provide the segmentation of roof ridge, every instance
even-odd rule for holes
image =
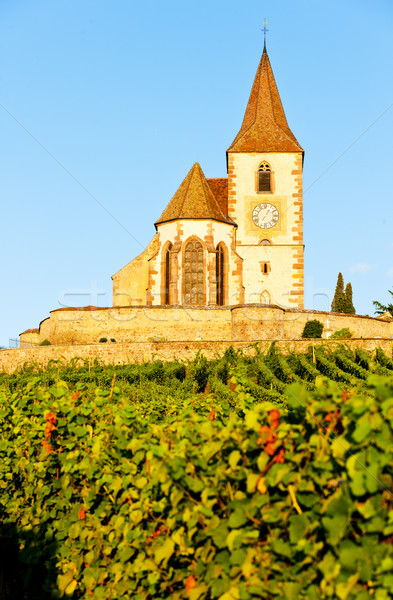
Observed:
[[[278,90],[266,48],[264,48],[254,80],[241,127],[238,133],[227,152],[304,152],[289,127]]]
[[[213,192],[198,162],[196,162],[180,185],[178,189],[158,220],[156,221],[155,226],[170,221],[181,219],[210,219],[222,222],[229,223],[228,217],[223,213],[222,209]]]

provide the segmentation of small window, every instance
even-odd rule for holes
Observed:
[[[264,161],[260,166],[258,170],[258,192],[271,192],[271,168],[268,163]]]
[[[261,263],[262,274],[266,274],[265,275],[269,274],[270,270],[270,263],[268,262],[264,262],[266,263]]]
[[[262,239],[261,241],[260,239],[259,245],[272,245],[272,242],[270,240],[266,239]]]

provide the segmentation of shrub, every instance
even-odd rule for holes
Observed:
[[[336,331],[329,337],[332,339],[347,339],[353,337],[353,332],[348,328],[343,328],[341,329]]]
[[[113,343],[116,343],[116,340],[113,338],[112,338],[109,340]]]
[[[99,343],[106,343],[108,341],[106,337],[103,337],[99,339]]]
[[[42,346],[46,346],[51,345],[51,342],[47,339],[44,340],[38,345]]]
[[[305,325],[304,330],[303,328],[302,338],[320,338],[322,337],[323,325],[319,320],[315,319],[308,321]]]

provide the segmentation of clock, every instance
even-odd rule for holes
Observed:
[[[252,219],[255,224],[259,227],[263,229],[267,229],[271,228],[276,225],[279,220],[279,213],[277,208],[273,205],[269,203],[261,203],[256,206],[253,210],[252,215]]]

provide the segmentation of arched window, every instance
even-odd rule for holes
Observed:
[[[262,239],[259,241],[259,245],[272,245],[272,242],[268,239]]]
[[[271,168],[269,164],[265,161],[259,166],[258,173],[258,181],[257,188],[259,192],[271,192]]]
[[[265,291],[262,292],[261,297],[261,304],[270,304],[270,296],[269,292],[265,290]]]
[[[172,244],[170,243],[167,248],[165,255],[165,274],[164,297],[164,304],[169,306],[170,302],[170,292],[171,270],[171,258],[170,253],[172,249]]]
[[[224,306],[224,261],[225,263],[224,254],[224,249],[221,243],[216,248],[216,253],[217,251],[216,258],[216,304],[220,306]]]
[[[193,240],[188,242],[185,248],[184,279],[184,304],[201,305],[204,303],[204,260],[202,244],[198,240]]]

